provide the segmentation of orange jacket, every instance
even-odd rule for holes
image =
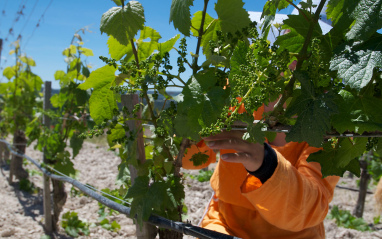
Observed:
[[[306,238],[325,238],[325,233],[323,221],[327,214],[330,200],[332,200],[334,188],[340,177],[333,176],[322,178],[320,164],[313,162],[309,163],[305,160],[310,154],[319,150],[310,146],[306,143],[289,142],[285,146],[279,147],[272,146],[277,155],[278,165],[273,175],[263,184],[255,177],[247,172],[242,164],[228,163],[220,159],[210,182],[215,193],[207,209],[202,222],[202,227],[246,239],[271,238],[283,238],[287,239]],[[195,169],[204,167],[216,161],[215,153],[204,144],[199,148],[193,144],[183,159],[183,167],[187,169]],[[201,167],[194,167],[190,159],[193,153],[202,152],[209,155],[209,161]],[[221,154],[232,152],[231,150],[221,150]]]

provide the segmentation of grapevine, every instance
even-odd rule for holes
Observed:
[[[181,220],[184,195],[182,176],[179,172],[186,148],[206,136],[231,129],[238,120],[246,124],[245,140],[262,143],[268,135],[263,129],[288,128],[287,141],[305,142],[322,150],[310,156],[308,160],[321,163],[323,176],[342,175],[346,170],[360,175],[358,157],[367,149],[382,150],[381,142],[362,138],[349,139],[339,137],[350,132],[359,136],[382,131],[381,113],[374,110],[381,101],[380,46],[381,36],[377,31],[382,25],[378,24],[366,28],[364,24],[379,15],[368,14],[361,6],[366,0],[355,1],[345,0],[328,0],[327,16],[332,22],[332,31],[324,34],[318,22],[326,0],[322,0],[316,9],[309,0],[301,7],[291,4],[299,11],[299,15],[291,15],[277,26],[280,33],[273,44],[266,40],[271,27],[269,21],[277,12],[289,6],[290,1],[268,1],[264,6],[263,15],[268,23],[263,25],[261,35],[257,30],[256,23],[252,23],[241,0],[218,0],[215,6],[217,18],[211,17],[207,12],[209,1],[205,0],[202,11],[198,11],[191,18],[190,9],[193,1],[172,0],[170,20],[184,37],[179,42],[180,34],[162,43],[160,33],[145,25],[144,7],[137,1],[122,2],[102,15],[100,31],[108,35],[109,57],[100,57],[106,65],[94,71],[79,88],[83,90],[93,89],[90,99],[90,115],[98,126],[83,136],[99,136],[106,130],[111,149],[118,149],[122,162],[120,166],[120,179],[126,179],[126,169],[131,166],[137,168],[138,176],[133,184],[128,180],[124,181],[127,192],[126,197],[132,199],[132,212],[137,214],[137,221],[140,225],[152,212],[176,220]],[[145,162],[140,162],[134,152],[138,134],[144,130],[142,123],[148,124],[153,134],[144,144],[148,152]],[[122,94],[139,94],[140,101],[130,112],[118,105]],[[260,121],[254,124],[253,112],[277,100],[273,110],[262,115]],[[192,157],[193,164],[202,164],[207,161],[206,156],[201,152]],[[190,53],[186,43],[191,40],[197,41],[195,53]],[[171,86],[181,89],[181,94],[175,97],[170,95],[168,90]],[[130,120],[138,121],[138,128],[134,131],[127,126]],[[199,54],[204,54],[207,60],[198,64]],[[184,77],[188,66],[193,75]],[[176,63],[170,61],[172,53],[177,56]],[[162,105],[156,105],[159,99],[164,99]],[[327,135],[340,136],[328,140]],[[161,195],[155,200],[151,199],[154,194]],[[351,158],[345,153],[351,149]],[[229,12],[225,11],[227,6],[231,8]]]

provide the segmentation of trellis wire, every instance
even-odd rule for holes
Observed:
[[[25,158],[32,163],[41,171],[47,176],[53,179],[69,183],[78,188],[82,192],[86,194],[99,202],[104,205],[110,208],[126,215],[130,218],[133,218],[130,214],[131,208],[124,206],[109,199],[98,194],[93,191],[94,187],[89,186],[85,185],[74,179],[54,169],[50,168],[56,172],[65,176],[60,176],[52,173],[47,170],[43,167],[35,160],[24,154],[21,154],[13,150],[11,146],[6,140],[0,139],[0,141],[6,144],[10,152],[15,155],[21,157]],[[152,214],[149,218],[147,222],[155,226],[179,232],[183,234],[205,239],[221,238],[224,239],[240,239],[240,238],[228,235],[191,225],[190,223],[177,222]],[[109,196],[113,196],[101,191],[101,193]],[[117,199],[121,201],[118,197]],[[126,203],[128,202],[122,201]]]

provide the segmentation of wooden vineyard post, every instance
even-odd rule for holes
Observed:
[[[142,164],[146,161],[144,144],[143,131],[142,125],[140,121],[136,120],[130,120],[126,122],[131,132],[137,132],[136,141],[137,139],[137,157],[140,163]],[[155,239],[157,232],[157,228],[154,226],[144,222],[142,227],[136,224],[136,235],[138,239]],[[126,107],[130,113],[133,111],[135,105],[139,103],[139,99],[137,94],[129,94],[127,95],[122,95],[121,100],[122,106]],[[131,182],[133,186],[135,179],[137,176],[137,170],[133,166],[129,166]],[[127,137],[129,137],[130,133],[126,132]],[[138,118],[140,118],[140,110],[138,113]],[[129,117],[131,116],[126,116]]]
[[[369,181],[371,177],[367,170],[367,167],[369,159],[369,155],[372,154],[372,150],[362,156],[362,158],[360,161],[361,174],[360,181],[360,186],[358,198],[356,206],[353,212],[353,215],[359,218],[361,218],[363,215],[368,185]]]
[[[51,206],[50,185],[50,178],[44,174],[43,177],[43,203],[44,211],[45,225],[45,229],[47,234],[51,234],[52,232],[52,225],[53,227],[52,221]],[[44,111],[46,111],[50,109],[51,87],[51,82],[47,80],[44,84],[44,94],[43,107]],[[43,120],[43,125],[46,127],[50,127],[50,118],[45,114],[44,113]],[[43,162],[47,165],[48,161],[46,157],[45,148],[44,150],[43,157]]]

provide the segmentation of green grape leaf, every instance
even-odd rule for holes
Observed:
[[[376,34],[371,38],[363,43],[355,42],[349,45],[345,43],[341,45],[335,50],[334,55],[330,63],[330,70],[338,70],[338,76],[343,79],[343,83],[349,86],[354,89],[359,90],[366,86],[370,82],[372,78],[374,68],[382,67],[382,47],[380,43],[382,40],[382,34]]]
[[[127,166],[126,167],[126,163],[122,162],[118,167],[119,171],[116,180],[116,184],[119,185],[126,185],[127,183],[130,179],[130,172]]]
[[[70,159],[70,155],[68,151],[64,151],[59,153],[58,153],[55,159],[54,169],[68,176],[74,176],[76,172],[74,168],[74,164],[73,163]]]
[[[291,31],[288,33],[278,37],[274,44],[280,46],[279,51],[283,51],[285,49],[289,50],[288,51],[297,53],[300,52],[304,44],[305,38],[308,34],[309,29],[311,24],[305,19],[303,15],[288,15],[288,19],[284,19],[282,29],[288,29]],[[322,36],[322,31],[319,24],[315,24],[312,35],[312,38]]]
[[[36,91],[40,91],[42,89],[43,81],[39,76],[33,73],[29,72],[30,73],[24,72],[26,74],[27,78],[27,83],[30,88]]]
[[[190,161],[192,161],[194,166],[198,166],[202,165],[208,161],[209,157],[210,156],[201,152],[199,152],[197,153],[192,155],[192,158],[191,156]]]
[[[21,56],[19,57],[20,61],[21,61],[28,65],[29,66],[36,66],[36,64],[34,60],[32,58],[24,56]]]
[[[172,21],[174,25],[174,28],[179,30],[182,34],[186,36],[190,36],[191,18],[190,10],[190,6],[193,6],[193,0],[172,0],[170,12],[170,16],[169,20],[170,24]]]
[[[133,57],[133,52],[131,44],[129,43],[126,45],[121,44],[121,43],[112,36],[110,36],[107,42],[110,56],[114,59],[119,60],[125,55],[127,55],[126,58],[128,59],[132,59]]]
[[[158,40],[162,38],[160,34],[157,31],[150,27],[146,26],[144,26],[144,27],[140,32],[140,37],[137,42],[138,44],[142,42],[146,39],[149,38],[154,42],[158,42]]]
[[[88,95],[87,91],[79,89],[80,88],[76,88],[73,93],[75,96],[76,102],[77,100],[77,105],[83,106],[86,105],[89,99],[89,95]]]
[[[179,201],[185,197],[185,194],[184,187],[183,183],[182,183],[180,178],[174,178],[168,183],[171,183],[170,190],[175,199],[179,202]]]
[[[82,73],[86,78],[90,76],[90,71],[88,67],[89,66],[87,66],[84,64],[82,64]]]
[[[307,2],[304,2],[302,1],[299,3],[302,9],[306,10],[310,10],[312,8],[318,7],[317,6],[315,3],[314,5],[312,0],[307,0]]]
[[[349,0],[330,0],[328,3],[326,12],[327,14],[327,19],[330,19],[332,22],[333,29],[331,29],[330,34],[332,38],[336,38],[338,41],[342,40],[344,31],[347,31],[354,21],[354,20],[351,16],[357,6],[357,5],[359,1]]]
[[[163,57],[164,53],[168,52],[173,49],[174,46],[177,41],[180,37],[180,34],[177,34],[177,35],[166,41],[162,43],[159,43],[157,47],[159,52]]]
[[[130,39],[133,39],[134,37],[140,29],[143,29],[145,20],[144,14],[144,10],[142,6],[139,2],[135,1],[130,1],[125,5],[123,9],[120,7],[114,7],[112,8],[102,15],[100,27],[101,33],[105,33],[109,36],[113,36],[118,42],[125,46],[129,44]]]
[[[378,142],[376,146],[378,146],[376,148],[376,152],[378,155],[382,155],[382,140],[379,138]]]
[[[167,191],[168,185],[164,182],[154,182],[149,186],[149,177],[139,176],[134,180],[134,184],[130,187],[126,195],[126,198],[133,198],[131,209],[131,215],[137,214],[137,222],[141,225],[142,221],[146,221],[152,213],[153,209],[159,212],[163,211],[162,209],[167,207],[164,203],[169,200],[167,195]]]
[[[58,94],[53,95],[50,99],[50,101],[53,107],[58,108],[62,108],[62,106],[66,103],[67,99],[67,94],[61,92]]]
[[[221,21],[221,25],[222,31],[227,32],[233,33],[233,35],[237,31],[249,26],[251,22],[248,12],[243,8],[244,4],[242,0],[218,0],[215,5],[215,9],[219,19]]]
[[[376,31],[382,27],[382,0],[360,0],[358,5],[351,16],[356,20],[350,31],[345,36],[350,40],[365,40],[372,36]]]
[[[307,73],[301,72],[295,72],[296,78],[297,76],[301,83],[301,93],[294,102],[289,105],[286,112],[286,116],[290,117],[297,114],[298,116],[295,124],[287,135],[285,140],[299,142],[305,141],[310,145],[316,147],[320,147],[323,140],[323,136],[330,130],[330,119],[331,115],[337,113],[338,109],[335,103],[335,94],[329,92],[316,96],[314,90],[314,85],[308,78]]]
[[[121,229],[121,225],[114,220],[111,224],[111,229],[113,229],[113,231],[117,231]]]
[[[112,66],[107,65],[92,72],[88,79],[83,83],[78,86],[79,89],[86,90],[92,88],[94,89],[90,97],[89,102],[90,114],[96,124],[100,124],[106,119],[112,118],[113,114],[113,109],[117,107],[116,100],[114,92],[109,89],[113,84],[115,80],[115,73],[116,69]]]
[[[246,56],[248,51],[249,51],[249,46],[243,42],[241,41],[239,41],[234,51],[230,61],[231,69],[229,77],[230,80],[235,75],[241,75],[242,73],[241,68],[240,70],[241,65],[249,65],[248,60]]]
[[[6,67],[3,71],[3,75],[9,80],[16,75],[16,72],[14,67]]]
[[[153,209],[158,211],[162,211],[164,204],[163,206],[163,201],[167,198],[167,194],[166,192],[168,187],[165,182],[155,182],[150,185],[150,186],[146,196],[147,199],[150,199],[150,205]],[[151,209],[149,215],[143,220],[147,220],[151,213]]]
[[[265,16],[263,21],[260,27],[261,28],[262,36],[263,39],[268,39],[268,35],[270,30],[272,26],[273,20],[274,22],[275,16],[273,15],[268,15],[266,16]]]
[[[109,84],[114,81],[116,68],[112,66],[106,65],[92,72],[85,82],[79,85],[78,88],[82,90],[87,90],[91,88],[96,89],[98,89],[104,87],[104,86]]]
[[[57,70],[54,75],[55,80],[60,80],[66,76],[66,73],[65,72],[61,70]]]
[[[210,24],[206,30],[206,31],[203,36],[202,39],[201,45],[203,49],[203,54],[207,56],[211,55],[210,49],[209,45],[210,41],[217,41],[218,39],[218,37],[217,32],[222,30],[221,27],[221,21],[218,19],[214,19]]]
[[[140,61],[145,59],[151,55],[158,47],[158,41],[161,37],[159,33],[155,30],[149,27],[145,26],[143,30],[142,29],[140,33],[140,37],[136,42],[136,43],[138,47],[138,58]],[[147,39],[150,38],[150,41],[143,41]]]
[[[253,115],[249,114],[247,114],[247,119],[249,120],[245,121],[248,123],[247,132],[242,138],[250,142],[254,142],[256,143],[263,144],[265,140],[265,131],[262,131],[262,127],[267,126],[263,123],[259,122],[255,124],[253,124]]]
[[[376,109],[382,104],[382,100],[377,98],[365,95],[357,96],[346,90],[341,90],[338,94],[342,97],[338,101],[339,113],[332,116],[332,123],[334,128],[340,133],[347,131],[355,132],[361,134],[368,131],[382,130],[382,112]]]
[[[187,86],[183,89],[182,93],[184,96],[182,101],[178,103],[178,113],[175,122],[175,128],[180,136],[186,137],[190,137],[195,140],[199,140],[199,132],[202,126],[209,126],[216,121],[220,114],[227,96],[227,92],[220,87],[215,87],[215,81],[213,71],[209,71],[207,72],[201,72],[194,76],[192,76]]]
[[[80,53],[86,56],[94,56],[93,51],[91,49],[82,47],[79,47],[79,51],[82,52]]]
[[[268,15],[275,15],[277,10],[281,10],[287,8],[289,5],[288,1],[282,0],[270,0],[266,2],[263,8],[263,10],[261,18]]]
[[[320,163],[321,167],[321,171],[324,177],[332,175],[343,176],[343,172],[350,171],[358,175],[359,177],[359,164],[356,158],[363,154],[365,150],[367,139],[365,138],[358,138],[352,142],[349,138],[341,138],[338,143],[338,144],[334,149],[331,142],[326,142],[323,146],[323,150],[315,153],[311,154],[307,160],[309,162],[316,162]]]
[[[193,36],[197,37],[199,36],[199,32],[198,31],[201,26],[203,12],[201,11],[197,11],[196,14],[195,12],[191,21],[192,26],[191,31],[193,35]],[[213,18],[207,13],[206,12],[203,28],[203,32],[206,31],[207,27],[211,24],[211,22],[215,20],[215,21],[217,20]]]
[[[78,137],[78,134],[74,133],[70,139],[70,146],[73,150],[72,155],[73,160],[78,154],[82,147],[84,140],[83,138]]]
[[[145,60],[147,58],[158,48],[158,43],[153,41],[149,41],[151,42],[141,42],[138,47],[138,57],[139,61]]]
[[[168,175],[169,174],[170,174],[173,168],[173,162],[169,161],[168,162],[164,162],[163,167]]]
[[[128,190],[127,194],[126,194],[125,198],[132,198],[136,199],[137,198],[141,198],[145,196],[149,189],[149,178],[145,176],[140,176],[136,178],[135,177],[134,183]]]
[[[122,4],[122,2],[120,2],[125,0],[112,0],[117,6],[121,6]]]

